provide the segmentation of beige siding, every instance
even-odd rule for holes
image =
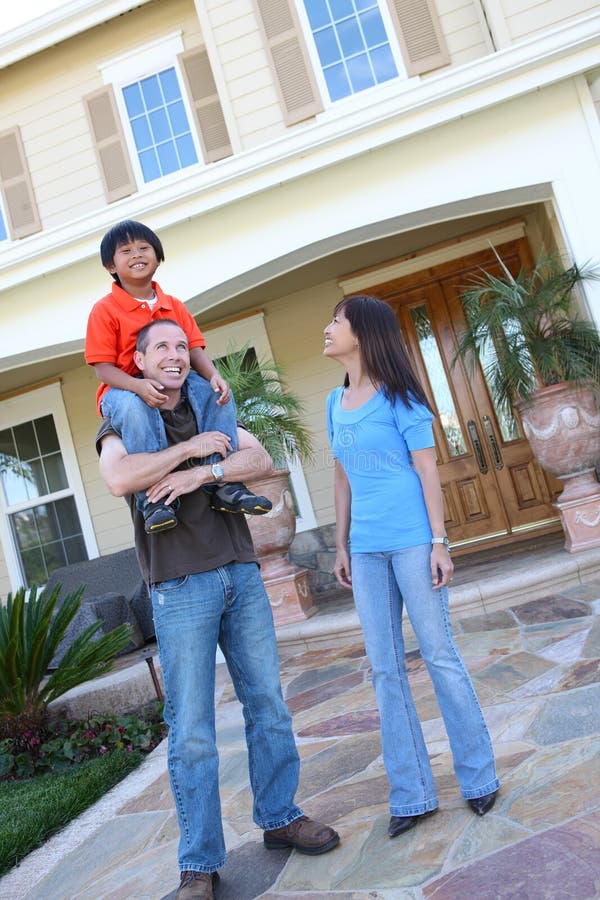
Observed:
[[[228,3],[208,3],[208,14],[218,57],[222,69],[243,149],[248,149],[276,137],[286,130],[270,68],[251,0],[233,0]]]
[[[479,0],[436,0],[436,5],[440,18],[440,25],[446,41],[451,58],[452,65],[460,65],[490,53],[492,49],[489,33],[484,20],[480,12]]]
[[[106,27],[100,26],[2,71],[2,102],[0,112],[0,131],[19,124],[43,227],[48,228],[62,224],[105,205],[104,192],[81,97],[103,86],[97,63],[117,56],[180,28],[186,47],[197,45],[201,40],[199,25],[192,0],[172,0],[152,3],[111,20],[109,41]]]
[[[95,435],[100,421],[95,411],[95,394],[98,384],[94,371],[83,363],[80,368],[65,373],[62,380],[62,392],[86,496],[100,555],[118,551],[133,546],[133,533],[128,507],[123,499],[112,497],[99,474],[98,459],[95,448]]]
[[[341,296],[337,283],[331,281],[284,297],[265,306],[265,323],[274,356],[286,368],[285,380],[299,395],[304,405],[306,421],[314,435],[316,451],[314,463],[304,469],[318,526],[334,522],[333,495],[333,473],[326,427],[325,404],[327,393],[342,381],[343,372],[338,364],[323,357],[323,329],[330,320],[332,309]]]
[[[517,40],[533,35],[548,28],[566,23],[580,15],[599,9],[600,3],[595,0],[501,0],[502,9],[504,13],[511,38]]]

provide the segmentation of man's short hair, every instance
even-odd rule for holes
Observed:
[[[101,242],[100,251],[102,265],[106,268],[113,263],[115,253],[119,246],[135,240],[147,241],[153,248],[159,262],[164,261],[165,257],[161,241],[152,229],[140,222],[133,220],[124,220],[113,226],[104,236]],[[118,283],[118,277],[113,273],[113,277]]]
[[[183,332],[180,324],[174,320],[169,318],[162,318],[153,320],[141,328],[137,334],[136,343],[136,350],[145,355],[150,338],[149,336],[151,331],[155,326],[164,324],[173,325],[180,329]]]

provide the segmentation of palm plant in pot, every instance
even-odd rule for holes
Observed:
[[[600,418],[598,402],[600,391],[600,334],[592,323],[578,315],[573,295],[577,287],[587,281],[600,279],[600,267],[588,265],[564,267],[558,254],[542,255],[531,271],[523,268],[514,277],[496,252],[501,274],[482,272],[461,295],[468,326],[459,341],[457,357],[480,359],[495,402],[501,411],[519,414],[533,453],[543,467],[565,482],[565,488],[556,503],[566,535],[566,549],[577,550],[600,544],[600,489],[595,470],[600,454]]]
[[[284,384],[282,367],[270,359],[257,357],[247,345],[216,361],[216,365],[230,387],[236,402],[238,421],[261,442],[273,459],[275,470],[271,475],[247,483],[254,492],[268,497],[274,506],[267,515],[249,517],[248,522],[276,623],[281,624],[303,618],[316,612],[305,571],[290,563],[287,553],[296,531],[296,506],[290,484],[288,462],[310,463],[314,454],[312,435],[303,421],[303,406],[297,395]]]

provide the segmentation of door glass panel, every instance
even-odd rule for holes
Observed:
[[[503,441],[507,442],[518,439],[522,437],[518,422],[511,412],[502,408],[497,404],[491,379],[491,374],[496,360],[496,356],[493,349],[487,343],[481,350],[479,356],[484,378],[486,382],[491,401],[494,408],[497,422]]]
[[[411,313],[417,336],[420,350],[427,373],[439,415],[440,422],[444,431],[451,456],[455,457],[466,453],[467,449],[464,437],[437,343],[425,305],[411,308]]]

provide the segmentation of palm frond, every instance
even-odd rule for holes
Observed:
[[[232,351],[225,357],[216,361],[216,365],[231,389],[236,403],[238,419],[243,426],[257,438],[271,456],[276,466],[285,465],[287,459],[311,462],[314,453],[312,436],[304,422],[304,408],[298,397],[288,389],[283,380],[283,367],[273,361],[265,358],[259,359],[249,353],[249,348],[247,344],[241,349]]]
[[[600,279],[600,267],[589,264],[581,266],[574,264],[565,269],[558,255],[541,255],[532,271],[522,268],[516,276],[512,274],[494,249],[503,272],[501,276],[484,271],[474,277],[461,295],[468,328],[460,335],[454,362],[461,357],[472,370],[477,360],[481,361],[496,404],[504,411],[511,411],[518,398],[530,403],[531,394],[538,388],[564,381],[593,383],[600,389],[600,336],[594,324],[578,316],[574,302],[574,291],[582,282]]]

